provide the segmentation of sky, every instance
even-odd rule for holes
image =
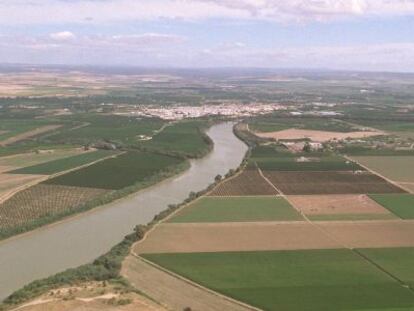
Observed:
[[[157,67],[236,67],[326,69],[373,71],[414,72],[414,0],[0,0],[0,63],[60,64],[77,65],[111,65]]]

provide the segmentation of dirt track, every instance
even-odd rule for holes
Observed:
[[[210,292],[195,286],[185,281],[156,268],[149,264],[131,255],[124,260],[121,275],[128,279],[135,288],[154,299],[163,305],[167,305],[169,309],[181,311],[186,307],[190,307],[193,311],[246,311],[251,309],[239,305]]]
[[[313,141],[322,142],[328,141],[333,139],[340,140],[348,138],[360,138],[380,135],[384,135],[385,133],[381,131],[367,131],[343,132],[320,131],[316,130],[312,130],[298,129],[293,128],[274,132],[256,132],[255,135],[264,138],[269,138],[286,140],[297,139],[305,139],[307,138]]]
[[[2,141],[0,141],[0,146],[5,146],[23,140],[42,134],[56,129],[62,127],[62,125],[46,125],[48,126],[43,126],[11,137]]]

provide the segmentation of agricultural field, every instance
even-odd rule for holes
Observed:
[[[55,129],[56,124],[51,124],[51,121],[43,120],[23,119],[0,118],[0,145],[8,145],[19,141],[23,139],[32,137],[49,131]]]
[[[369,172],[363,172],[357,173],[345,171],[327,171],[325,172],[311,171],[302,172],[298,171],[264,171],[264,175],[275,185],[278,190],[285,194],[294,195],[317,194],[351,194],[384,193],[403,193],[403,190],[389,183],[380,177]]]
[[[106,193],[108,190],[90,188],[55,185],[49,185],[41,183],[19,192],[4,202],[0,204],[0,237],[3,230],[13,229],[14,228],[24,226],[28,223],[38,221],[45,217],[57,216],[61,214],[69,213],[73,209],[77,209],[83,204]]]
[[[414,194],[377,194],[375,195],[370,195],[371,198],[379,204],[393,213],[399,217],[403,219],[414,219]]]
[[[310,155],[306,156],[299,156],[287,155],[289,156],[265,157],[260,157],[252,158],[252,162],[254,161],[258,166],[262,170],[289,171],[357,171],[364,170],[363,168],[354,162],[347,160],[340,156],[331,155],[315,156]]]
[[[60,118],[67,122],[71,122],[72,126],[54,135],[49,136],[47,139],[55,143],[69,143],[81,145],[95,143],[102,141],[128,145],[137,145],[140,139],[139,136],[141,135],[150,137],[165,124],[161,119],[128,117],[112,115],[77,114],[73,116],[68,116]]]
[[[9,167],[8,171],[14,168],[18,168],[36,165],[47,162],[65,158],[76,155],[83,152],[80,148],[60,148],[58,149],[40,150],[37,152],[19,154],[10,156],[0,157],[0,167]]]
[[[352,157],[354,160],[386,177],[394,181],[403,185],[406,183],[414,183],[414,156],[400,156],[394,155],[392,156],[356,156]]]
[[[275,195],[279,193],[259,174],[258,169],[248,169],[225,181],[221,183],[216,187],[208,194],[211,196],[245,196],[268,195]]]
[[[315,195],[289,196],[287,200],[292,204],[310,219],[313,220],[364,220],[387,219],[393,219],[397,218],[394,214],[377,203],[366,195],[362,194],[358,195],[347,194],[343,195]]]
[[[42,163],[31,166],[24,167],[16,170],[9,171],[9,173],[14,174],[30,174],[51,175],[76,168],[80,166],[88,164],[111,156],[115,156],[118,152],[100,150],[96,151],[85,152],[71,156]]]
[[[251,196],[247,197],[233,197],[229,198],[215,197],[204,197],[182,210],[168,221],[172,223],[198,223],[227,222],[262,221],[293,221],[302,219],[299,213],[282,197],[256,197]]]
[[[118,190],[132,185],[139,181],[149,178],[155,174],[163,171],[170,167],[175,166],[183,162],[183,160],[169,156],[143,152],[139,152],[131,151],[80,169],[68,173],[54,178],[44,182],[48,184],[83,187]]]
[[[414,295],[410,289],[404,287],[361,257],[350,250],[342,249],[310,250],[251,252],[230,252],[175,254],[145,254],[143,257],[191,280],[231,297],[265,310],[314,310],[327,311],[336,310],[382,310],[412,308],[414,304]],[[410,264],[407,268],[412,269]]]
[[[166,127],[160,132],[153,136],[151,140],[141,142],[142,147],[146,149],[162,151],[162,152],[182,154],[191,157],[195,157],[203,155],[209,150],[211,142],[209,140],[202,131],[208,125],[203,121],[183,121],[185,122],[174,123]]]

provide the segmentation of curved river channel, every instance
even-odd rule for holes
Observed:
[[[247,149],[246,145],[234,136],[232,129],[233,123],[222,123],[212,127],[206,132],[214,142],[214,149],[204,158],[191,161],[191,167],[182,174],[167,180],[122,199],[47,227],[0,242],[0,301],[17,289],[34,280],[43,278],[71,267],[75,267],[91,261],[108,250],[116,244],[138,224],[145,224],[152,220],[154,215],[167,208],[168,204],[181,203],[191,191],[199,191],[205,188],[212,182],[217,174],[225,174],[230,169],[238,167],[242,160]]]

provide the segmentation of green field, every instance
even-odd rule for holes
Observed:
[[[111,158],[86,167],[54,178],[47,181],[44,183],[70,186],[85,187],[119,190],[125,187],[130,186],[170,167],[180,163],[184,160],[168,156],[142,152],[128,152],[113,158]]]
[[[52,124],[52,122],[45,120],[22,119],[0,119],[0,142],[6,139],[14,136],[34,129],[43,126]]]
[[[414,156],[367,156],[353,157],[354,159],[362,164],[394,181],[399,182],[414,182]]]
[[[250,123],[249,124],[249,128],[254,131],[265,132],[269,132],[278,131],[290,128],[306,129],[313,130],[329,131],[340,132],[350,132],[356,129],[353,126],[347,123],[336,120],[331,119],[319,118],[305,118],[273,117],[263,116],[265,117],[260,117]]]
[[[183,223],[190,222],[233,222],[256,221],[301,220],[300,214],[284,199],[280,197],[203,197],[179,212],[176,216],[169,220],[169,222]]]
[[[55,149],[50,152],[46,150],[41,152],[35,153],[26,153],[15,155],[11,157],[0,157],[0,166],[25,167],[39,164],[60,159],[69,157],[80,153],[80,151],[73,148],[63,148],[59,149]]]
[[[102,158],[108,157],[116,154],[116,152],[110,151],[105,151],[100,150],[81,154],[48,162],[26,167],[19,169],[11,171],[8,173],[19,174],[33,174],[50,175],[65,171],[93,162]]]
[[[54,135],[48,137],[48,139],[54,142],[65,143],[69,143],[86,144],[101,141],[111,141],[109,142],[131,145],[136,145],[138,141],[138,135],[151,135],[165,123],[158,119],[129,117],[110,115],[77,114],[73,116],[67,116],[63,119],[67,122],[72,122],[74,126],[65,129]]]
[[[145,148],[159,150],[165,152],[182,154],[193,157],[205,154],[209,149],[209,145],[210,143],[201,129],[207,125],[203,122],[197,121],[186,121],[167,126],[165,129],[148,141],[142,142],[142,146]]]
[[[334,156],[314,157],[312,155],[308,155],[309,161],[301,162],[299,158],[289,157],[258,158],[251,159],[256,162],[260,169],[265,170],[292,171],[346,171],[365,170],[354,162],[347,161],[343,158],[338,156]]]
[[[387,271],[405,283],[414,288],[414,248],[382,248],[364,249],[358,250],[363,254]]]
[[[265,310],[302,311],[318,311],[359,310],[371,311],[414,307],[414,293],[407,288],[402,287],[399,283],[359,256],[349,250],[340,249],[336,250],[277,251],[261,252],[184,253],[176,254],[144,254],[145,258],[174,272],[212,289],[234,298]]]
[[[373,194],[369,196],[378,203],[389,210],[393,213],[399,217],[403,219],[414,219],[414,195],[410,194]]]

